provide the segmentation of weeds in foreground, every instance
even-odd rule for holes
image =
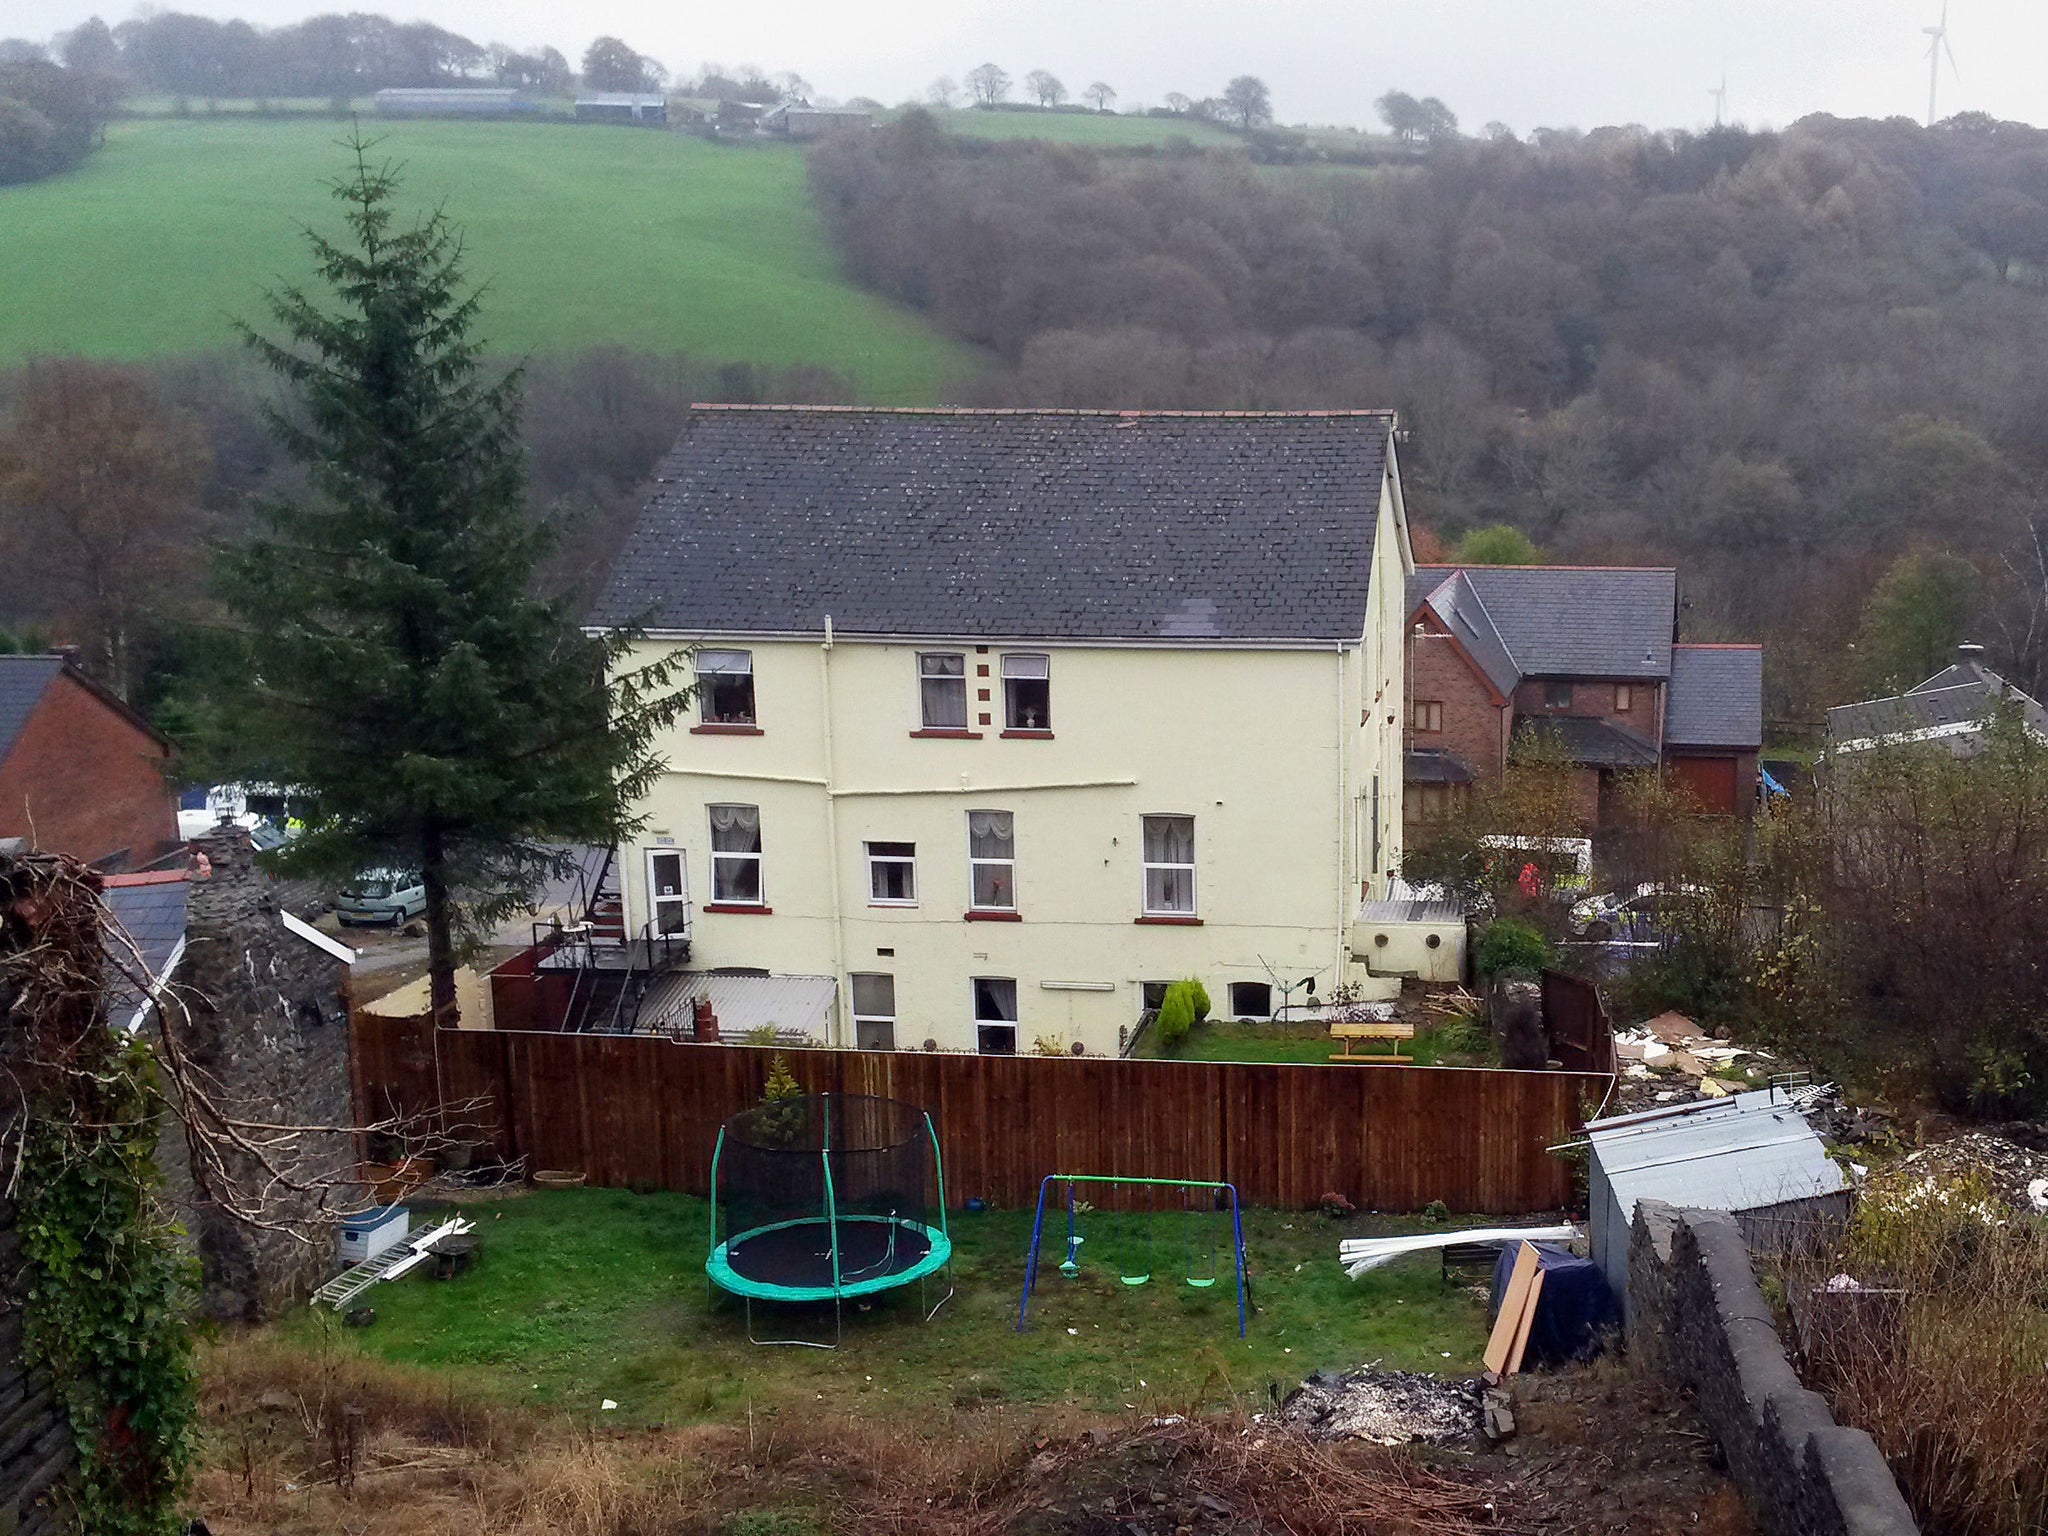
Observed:
[[[2004,1211],[1981,1181],[1933,1181],[1871,1193],[1837,1252],[1787,1270],[1782,1278],[1793,1305],[1810,1309],[1805,1335],[1809,1374],[1843,1421],[1868,1430],[1885,1455],[1928,1536],[2038,1536],[2048,1525],[2048,1223]],[[1851,1301],[1814,1293],[1836,1272],[1904,1295]]]
[[[1239,1414],[1200,1418],[1156,1402],[1112,1425],[1087,1428],[1069,1411],[973,1411],[887,1423],[836,1413],[750,1413],[743,1424],[627,1430],[473,1400],[435,1374],[375,1362],[347,1350],[300,1350],[254,1335],[213,1346],[205,1363],[207,1436],[197,1507],[220,1536],[371,1530],[390,1536],[829,1536],[991,1536],[1022,1528],[1050,1533],[1121,1528],[1116,1519],[1204,1501],[1301,1536],[1454,1536],[1498,1527],[1492,1492],[1394,1449],[1321,1446]],[[336,1422],[355,1424],[356,1447],[347,1465],[333,1450]]]

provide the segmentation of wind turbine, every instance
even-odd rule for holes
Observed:
[[[1930,74],[1929,100],[1927,126],[1932,127],[1936,120],[1936,98],[1939,75],[1939,65],[1942,55],[1946,53],[1952,68],[1959,80],[1960,74],[1947,38],[1947,0],[1943,0],[1941,19],[1939,26],[1921,29],[1931,40],[1929,48]]]
[[[1709,89],[1708,94],[1715,100],[1715,111],[1714,126],[1718,128],[1722,126],[1725,99],[1727,92],[1725,72],[1718,87]]]

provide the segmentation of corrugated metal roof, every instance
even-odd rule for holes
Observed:
[[[1781,1095],[1761,1090],[1594,1121],[1587,1126],[1593,1160],[1605,1176],[1622,1212],[1632,1213],[1640,1199],[1656,1199],[1683,1207],[1738,1212],[1832,1194],[1848,1188],[1848,1178],[1794,1105]]]
[[[642,1031],[688,1030],[697,998],[709,998],[722,1038],[731,1039],[760,1028],[800,1031],[822,1042],[827,1038],[837,987],[832,977],[803,975],[783,976],[742,975],[685,971],[671,973],[652,984],[642,1004],[638,1023]]]
[[[1463,907],[1457,902],[1447,899],[1388,898],[1362,900],[1357,913],[1357,921],[1364,923],[1399,923],[1462,924],[1465,916]]]

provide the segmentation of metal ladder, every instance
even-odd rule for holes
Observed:
[[[377,1282],[398,1278],[431,1257],[437,1244],[446,1237],[468,1233],[474,1229],[474,1223],[456,1217],[409,1241],[396,1244],[375,1257],[346,1269],[326,1282],[313,1293],[311,1304],[328,1304],[337,1312]]]

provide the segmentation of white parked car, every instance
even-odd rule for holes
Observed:
[[[425,911],[426,895],[420,876],[410,872],[379,869],[366,871],[351,882],[340,895],[335,909],[337,920],[344,925],[386,925],[396,928]]]

